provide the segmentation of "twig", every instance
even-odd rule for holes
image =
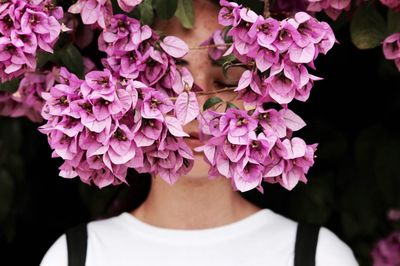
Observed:
[[[232,45],[232,43],[224,43],[226,44],[221,44],[207,45],[195,47],[191,47],[188,49],[192,50],[196,50],[205,49],[211,48],[224,47]]]
[[[269,0],[264,0],[264,8],[263,13],[265,18],[270,17],[270,4]]]
[[[217,90],[209,91],[205,91],[195,92],[196,94],[203,95],[216,94],[227,91],[232,91],[238,87],[225,87],[225,88]]]

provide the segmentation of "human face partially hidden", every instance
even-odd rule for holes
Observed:
[[[218,6],[210,0],[194,0],[195,20],[195,24],[193,29],[189,30],[184,29],[175,17],[167,21],[159,20],[155,23],[155,29],[159,30],[168,35],[177,36],[186,42],[190,48],[199,47],[201,43],[209,38],[215,30],[223,27],[218,24]],[[244,69],[238,68],[230,69],[226,78],[220,66],[214,65],[208,56],[207,49],[191,49],[187,55],[183,58],[182,62],[191,72],[194,78],[195,83],[205,91],[215,91],[227,87],[236,86],[241,75]],[[196,179],[208,179],[208,174],[209,166],[203,157],[202,153],[196,152],[192,149],[203,144],[198,138],[199,128],[198,121],[195,120],[184,126],[184,130],[192,137],[184,139],[194,152],[195,158],[194,165],[191,171],[183,178]],[[197,95],[198,102],[201,110],[204,103],[208,98],[216,96],[224,100],[230,101],[238,106],[242,106],[241,102],[235,99],[236,93],[227,91],[217,94]],[[223,112],[226,106],[221,105],[215,110]]]

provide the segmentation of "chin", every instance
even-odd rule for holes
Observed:
[[[192,168],[184,177],[184,178],[194,180],[208,180],[208,172],[210,168],[210,166],[204,159],[204,155],[203,157],[202,153],[198,153],[194,152],[194,163]]]

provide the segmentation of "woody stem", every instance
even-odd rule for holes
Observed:
[[[195,94],[200,95],[205,95],[216,94],[228,91],[232,91],[238,87],[225,87],[225,88],[217,90],[209,91],[203,91],[195,92]],[[169,97],[170,100],[175,100],[178,98],[176,97]]]
[[[264,7],[263,14],[265,18],[270,17],[270,3],[269,1],[271,0],[264,0]]]
[[[195,47],[191,47],[188,49],[193,50],[206,49],[210,48],[225,47],[232,45],[232,43],[227,43],[223,44],[220,44],[206,45]]]

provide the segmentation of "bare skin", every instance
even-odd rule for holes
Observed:
[[[230,181],[223,176],[210,181],[207,175],[209,168],[201,153],[195,153],[195,160],[193,169],[186,175],[181,177],[174,185],[170,185],[157,176],[153,177],[149,196],[139,207],[131,212],[133,216],[146,223],[159,227],[175,229],[202,229],[216,227],[232,223],[242,219],[260,210],[260,208],[244,199],[238,192],[233,191]],[[185,30],[175,18],[168,21],[157,21],[155,28],[169,35],[173,35],[182,39],[191,47],[197,47],[212,34],[214,30],[221,27],[217,22],[218,8],[211,0],[194,0],[195,14],[195,27],[191,30]],[[192,49],[183,59],[189,62],[187,66],[193,75],[196,83],[206,91],[213,91],[218,90],[218,81],[227,84],[234,84],[241,75],[233,73],[232,78],[224,78],[220,67],[214,66],[208,57],[206,49]],[[185,132],[197,131],[199,127],[196,120],[184,126]],[[201,107],[210,95],[198,95],[199,104]],[[235,95],[231,92],[224,92],[217,96],[228,99]],[[236,104],[240,105],[240,101],[235,100]],[[195,147],[189,143],[192,148]]]

